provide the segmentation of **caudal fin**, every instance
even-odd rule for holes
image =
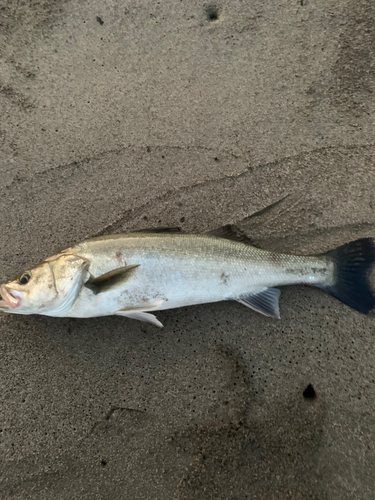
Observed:
[[[369,281],[369,276],[372,265],[375,260],[375,246],[372,238],[364,238],[346,244],[324,254],[335,262],[335,283],[329,286],[325,285],[319,287],[325,290],[344,303],[354,309],[364,314],[369,313],[375,306],[375,297]]]

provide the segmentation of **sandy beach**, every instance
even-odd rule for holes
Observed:
[[[203,232],[229,223],[239,225],[259,248],[299,254],[320,253],[360,237],[375,237],[374,97],[375,5],[368,0],[228,1],[205,3],[196,1],[30,0],[2,2],[0,12],[0,284],[56,252],[88,237],[151,227],[179,227],[188,232]],[[79,320],[0,314],[0,499],[250,500],[373,500],[375,489],[375,315],[362,316],[320,290],[302,286],[283,287],[280,302],[281,321],[264,317],[233,301],[158,312],[165,329],[121,317]]]

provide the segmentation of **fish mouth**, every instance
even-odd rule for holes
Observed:
[[[0,307],[7,306],[8,306],[13,309],[17,308],[21,303],[21,297],[17,297],[13,295],[11,290],[4,285],[3,285],[1,286],[0,287]]]

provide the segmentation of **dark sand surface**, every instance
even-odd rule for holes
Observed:
[[[62,248],[90,236],[152,226],[178,226],[195,233],[235,222],[262,248],[299,253],[319,253],[356,238],[375,235],[374,100],[375,3],[369,0],[265,1],[218,0],[215,4],[184,0],[137,1],[3,0],[0,4],[0,283]],[[0,315],[0,499],[290,500],[372,500],[375,496],[375,317],[360,315],[319,290],[300,286],[282,289],[280,322],[261,316],[234,302],[206,305],[158,313],[165,329],[119,317],[84,320]],[[302,396],[310,383],[315,397]]]

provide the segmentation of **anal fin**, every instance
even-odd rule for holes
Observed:
[[[275,318],[280,319],[279,306],[279,298],[281,293],[279,289],[275,288],[266,288],[257,293],[247,295],[243,295],[239,297],[238,302],[266,316]]]

